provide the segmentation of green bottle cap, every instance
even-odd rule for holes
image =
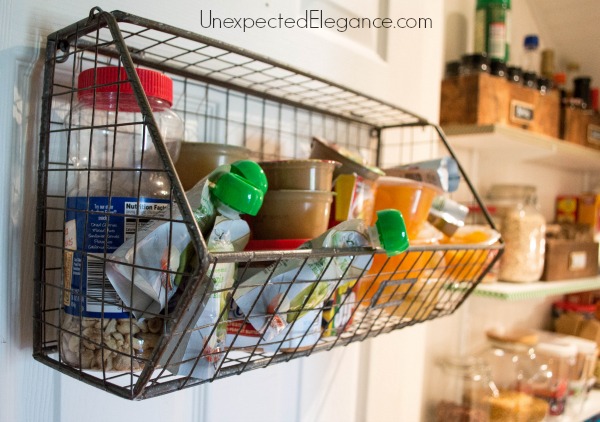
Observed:
[[[262,205],[267,186],[266,177],[263,171],[258,164],[252,161],[244,160],[231,164],[231,172],[217,172],[211,175],[211,180],[214,184],[211,190],[212,195],[224,204],[241,213],[248,214],[253,216],[257,214]]]
[[[409,246],[409,241],[403,216],[399,210],[392,209],[383,210],[377,211],[377,220],[375,225],[379,234],[379,239],[382,246],[388,256],[394,256],[407,250]]]
[[[240,160],[231,164],[231,173],[233,173],[241,176],[245,179],[253,186],[266,193],[268,188],[268,181],[266,176],[263,170],[256,162],[248,160]]]

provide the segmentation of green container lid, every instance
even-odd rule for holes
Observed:
[[[394,256],[407,250],[409,246],[409,241],[403,216],[400,211],[393,209],[388,209],[377,211],[377,220],[375,225],[379,234],[380,243],[388,256]]]
[[[477,3],[476,8],[478,9],[483,8],[489,5],[499,5],[509,9],[511,8],[511,1],[509,0],[477,0]]]
[[[241,213],[248,214],[253,216],[257,214],[263,203],[264,195],[267,190],[267,179],[261,167],[255,162],[248,160],[241,160],[230,164],[231,172],[218,172],[213,174],[210,178],[214,185],[211,190],[212,195],[224,204]]]

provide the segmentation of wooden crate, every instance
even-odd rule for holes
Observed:
[[[441,125],[459,124],[464,125],[487,125],[501,123],[523,128],[535,132],[555,137],[559,137],[560,97],[558,91],[551,91],[542,95],[538,90],[529,88],[510,82],[506,79],[486,74],[471,75],[448,78],[442,81],[440,119]]]
[[[590,110],[586,110],[571,108],[564,109],[565,116],[564,123],[564,133],[563,138],[567,141],[593,148],[600,149],[600,115]]]
[[[557,239],[547,239],[544,271],[541,280],[548,281],[561,280],[596,276],[598,273],[598,242],[591,242]]]

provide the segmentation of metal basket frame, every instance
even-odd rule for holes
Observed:
[[[226,140],[229,126],[238,123],[229,117],[229,103],[238,100],[244,103],[244,119],[239,125],[245,137],[250,129],[260,132],[260,158],[278,157],[263,149],[265,131],[271,130],[275,135],[301,139],[298,115],[308,116],[310,131],[316,127],[336,134],[340,143],[370,149],[377,165],[382,155],[384,133],[401,134],[399,145],[418,144],[425,132],[441,145],[445,154],[457,158],[439,127],[408,111],[311,74],[210,38],[118,11],[108,13],[94,7],[88,17],[48,36],[45,69],[39,156],[34,329],[34,358],[57,370],[121,397],[140,400],[323,351],[453,313],[464,301],[497,261],[502,253],[502,243],[489,246],[459,245],[411,246],[392,271],[369,275],[384,280],[369,302],[368,312],[354,305],[346,329],[334,336],[322,337],[308,348],[300,348],[284,353],[280,350],[286,338],[277,343],[275,351],[263,352],[259,346],[221,351],[219,365],[214,375],[204,379],[188,376],[174,376],[167,370],[184,333],[189,333],[210,292],[211,276],[217,264],[235,263],[238,268],[238,281],[252,264],[273,263],[294,259],[307,263],[321,257],[328,266],[337,257],[357,258],[367,256],[372,260],[384,251],[369,249],[267,251],[209,253],[178,177],[135,69],[138,65],[156,69],[182,79],[183,86],[206,91],[204,110],[195,113],[201,116],[206,134],[209,119],[217,126],[225,127]],[[107,370],[89,371],[65,363],[61,357],[60,336],[63,331],[60,320],[61,307],[54,297],[66,291],[61,284],[64,229],[51,223],[49,216],[65,213],[66,181],[73,170],[66,159],[56,161],[52,155],[56,134],[65,135],[70,143],[70,129],[61,127],[54,109],[57,98],[71,108],[77,91],[75,77],[83,64],[94,66],[115,60],[125,70],[144,118],[140,125],[149,133],[162,164],[161,170],[171,183],[171,201],[180,212],[198,257],[197,269],[190,275],[175,308],[162,313],[164,331],[152,355],[145,360],[143,370],[114,373]],[[461,175],[474,200],[481,208],[489,227],[494,225],[474,187],[459,163]],[[209,111],[208,100],[209,91],[225,99],[226,116]],[[248,103],[262,102],[262,121],[246,122]],[[334,280],[316,280],[336,285],[327,299],[341,286],[357,278],[344,275]],[[57,174],[66,178],[63,194],[54,194],[51,186]],[[266,107],[271,107],[278,120],[276,127],[266,124]],[[435,290],[424,289],[417,281],[428,280],[436,273]],[[339,306],[364,302],[364,298],[345,296]],[[295,117],[290,131],[282,122],[285,112]],[[67,81],[56,74],[60,66],[69,66]],[[184,106],[178,110],[184,117],[193,114]],[[227,318],[226,309],[218,316],[221,323]],[[305,281],[294,278],[287,288]],[[208,351],[202,350],[195,361],[206,357]],[[86,341],[82,331],[73,334]],[[388,311],[402,309],[400,316]],[[170,55],[154,53],[165,49]],[[236,285],[226,292],[235,294]],[[103,349],[107,346],[101,342],[96,347]],[[210,335],[218,328],[216,321]],[[134,45],[141,40],[145,47]],[[111,261],[105,252],[104,262]],[[322,305],[319,311],[330,309]]]

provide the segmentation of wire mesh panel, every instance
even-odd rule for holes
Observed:
[[[247,147],[256,160],[308,157],[313,136],[334,141],[361,154],[371,163],[384,167],[453,154],[438,128],[411,113],[301,71],[205,37],[120,12],[106,13],[94,8],[89,17],[48,37],[40,147],[34,357],[58,370],[129,400],[148,398],[355,342],[455,312],[500,256],[501,245],[486,246],[414,243],[407,252],[391,257],[373,245],[321,247],[308,242],[295,250],[244,251],[211,249],[210,236],[217,212],[204,200],[215,179],[184,192],[171,158],[177,154],[174,138]],[[465,186],[457,194],[461,201],[482,203],[461,168]],[[367,227],[358,220],[352,230],[362,234]],[[166,90],[160,81],[164,73],[173,84]],[[105,67],[115,69],[108,80]],[[159,101],[165,96],[170,107]]]

